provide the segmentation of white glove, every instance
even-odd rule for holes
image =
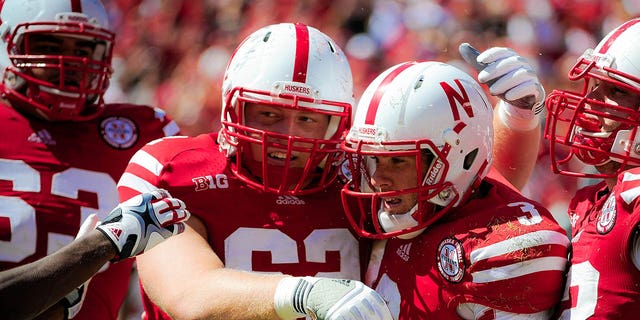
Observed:
[[[71,319],[75,317],[80,310],[82,306],[91,278],[88,279],[88,280],[78,287],[69,293],[62,299],[62,303],[65,309],[65,319]],[[82,237],[87,233],[95,228],[98,223],[98,218],[96,214],[90,214],[82,223],[78,232],[75,239],[78,239]]]
[[[274,305],[276,312],[281,319],[288,320],[299,318],[308,315],[313,319],[324,320],[355,320],[359,319],[376,320],[391,320],[392,316],[385,302],[379,294],[359,281],[351,280],[308,277],[288,277],[281,280],[276,289],[274,297]]]
[[[111,212],[97,229],[104,233],[111,241],[119,254],[111,261],[116,261],[142,254],[170,236],[176,235],[184,231],[184,222],[191,216],[184,203],[181,199],[172,198],[166,190],[159,189],[152,192],[138,195],[122,203]]]
[[[490,94],[498,97],[504,102],[501,106],[501,115],[505,121],[513,120],[510,126],[520,127],[524,126],[535,127],[539,120],[536,116],[544,110],[545,91],[535,71],[528,61],[509,48],[503,47],[492,47],[481,53],[467,43],[462,43],[459,48],[460,53],[464,59],[478,71],[478,81],[489,86]]]

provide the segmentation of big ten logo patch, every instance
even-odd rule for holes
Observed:
[[[229,184],[227,176],[223,174],[217,174],[214,176],[209,175],[193,178],[192,179],[195,185],[195,191],[202,191],[212,189],[225,189],[229,187]]]

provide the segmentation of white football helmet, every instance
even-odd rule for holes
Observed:
[[[382,73],[368,86],[357,106],[352,127],[342,146],[345,151],[353,178],[343,189],[342,197],[346,212],[354,228],[363,236],[374,238],[386,238],[395,236],[403,238],[413,237],[466,199],[471,190],[485,177],[492,163],[493,130],[492,121],[492,107],[480,85],[468,74],[448,64],[431,62],[408,62],[396,65]],[[415,188],[382,192],[370,182],[376,168],[371,157],[402,157],[415,156],[417,181],[422,182]],[[407,213],[394,215],[384,212],[381,199],[411,193],[418,196],[417,204]]]
[[[630,105],[626,106],[609,104],[594,96],[592,92],[599,83],[610,84],[625,91],[640,96],[640,19],[634,19],[624,23],[605,36],[595,49],[588,49],[578,60],[576,64],[570,71],[568,76],[571,81],[583,81],[580,90],[553,90],[546,100],[548,114],[544,137],[550,141],[553,172],[580,177],[604,178],[616,176],[629,165],[640,166],[640,114],[638,105]],[[621,164],[618,171],[609,173],[595,173],[589,171],[591,167],[605,164],[613,160]],[[614,131],[601,129],[605,119],[621,123]],[[580,166],[572,159],[577,159],[588,166]]]
[[[105,9],[99,0],[5,0],[0,11],[1,24],[0,29],[0,74],[2,81],[2,94],[16,107],[49,120],[86,120],[97,116],[104,106],[103,95],[108,87],[111,68],[112,48],[115,34],[109,30],[108,17]],[[49,55],[28,53],[29,42],[36,38],[48,40],[55,36],[71,37],[89,41],[94,47],[92,57],[67,55],[63,56],[56,52]],[[47,70],[52,76],[46,79],[37,78],[32,71],[36,69]]]
[[[316,29],[303,24],[283,23],[261,28],[246,38],[236,50],[229,63],[223,80],[223,109],[221,119],[222,127],[218,139],[222,151],[234,160],[233,173],[251,186],[267,191],[282,194],[300,195],[322,190],[335,180],[343,153],[339,150],[339,145],[351,121],[351,110],[354,103],[352,74],[346,56],[333,40]],[[244,124],[244,107],[247,102],[265,104],[283,108],[321,113],[330,117],[330,123],[324,139],[313,139],[260,130]],[[309,159],[303,169],[280,167],[267,164],[268,149],[275,149],[290,159],[293,152],[310,154]],[[262,146],[262,162],[252,161],[251,144]]]

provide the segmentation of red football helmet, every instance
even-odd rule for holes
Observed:
[[[316,29],[302,24],[284,23],[265,27],[248,36],[236,50],[226,70],[223,83],[223,110],[221,118],[222,127],[218,139],[221,149],[234,160],[233,173],[249,185],[261,190],[280,194],[299,195],[311,193],[325,189],[337,177],[343,153],[339,150],[339,145],[351,121],[351,110],[354,102],[352,74],[346,56],[333,40]],[[245,107],[247,103],[267,105],[279,108],[316,113],[329,116],[329,125],[323,140],[257,129],[245,123]],[[269,164],[268,158],[275,154],[281,159],[286,159],[283,166]],[[290,167],[291,159],[308,157],[303,167]],[[258,156],[252,154],[252,146],[261,148]]]
[[[43,0],[37,1],[5,0],[0,13],[1,24],[0,29],[0,69],[2,81],[2,94],[16,107],[51,121],[70,120],[80,121],[93,118],[101,112],[104,105],[103,96],[109,84],[114,33],[109,30],[107,12],[99,0]],[[75,50],[73,54],[61,55],[57,47],[51,44],[61,38],[79,39],[88,50]],[[48,43],[36,53],[30,51],[34,43],[43,39]],[[47,76],[35,76],[39,72],[45,72]],[[45,54],[50,50],[53,54]]]
[[[640,136],[638,132],[640,124],[639,104],[625,105],[613,101],[623,95],[638,97],[633,101],[640,101],[640,19],[632,19],[610,32],[594,49],[587,50],[579,59],[568,75],[571,81],[583,81],[580,91],[555,90],[545,99],[548,112],[544,136],[550,143],[550,150],[553,172],[580,177],[603,178],[615,177],[627,167],[640,165]],[[612,161],[620,163],[618,171],[597,173],[593,171],[592,166],[601,166]]]
[[[359,102],[354,118],[354,122],[342,146],[346,153],[352,180],[343,188],[342,199],[348,217],[355,230],[362,236],[373,238],[386,238],[391,237],[410,238],[417,235],[453,208],[463,203],[474,188],[487,174],[492,162],[493,130],[491,105],[479,84],[468,74],[450,65],[437,62],[407,62],[392,67],[381,74],[368,86]],[[395,185],[386,190],[371,183],[380,157],[415,157],[415,180],[418,186],[396,190]],[[416,195],[417,201],[409,211],[400,214],[386,212],[383,203],[390,198],[397,198],[405,195]]]

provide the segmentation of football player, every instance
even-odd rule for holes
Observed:
[[[571,264],[559,315],[560,319],[623,319],[635,317],[640,311],[640,219],[638,179],[640,170],[640,100],[640,19],[632,19],[620,25],[605,36],[595,48],[586,50],[568,74],[569,80],[582,85],[575,86],[576,90],[554,90],[546,100],[548,115],[544,137],[549,140],[551,153],[557,155],[552,160],[552,170],[556,173],[577,177],[596,179],[594,183],[577,191],[569,205],[568,213],[572,228],[572,249]]]
[[[504,182],[504,178],[492,168],[493,130],[493,114],[491,105],[479,84],[468,74],[450,65],[438,62],[413,62],[400,63],[388,69],[377,77],[366,89],[357,107],[353,125],[343,144],[353,178],[343,189],[343,202],[350,221],[361,236],[377,239],[365,282],[377,291],[387,302],[394,319],[547,319],[561,295],[569,241],[565,232],[544,207],[522,195]],[[514,56],[508,48],[492,48],[479,56],[478,61],[495,54]],[[539,83],[536,79],[523,85],[538,91]],[[479,75],[494,74],[495,68],[489,64]],[[522,68],[532,70],[519,55],[517,62]],[[541,104],[543,95],[533,95],[532,104]]]
[[[224,74],[222,131],[191,137],[167,138],[148,144],[134,156],[118,184],[121,200],[158,188],[164,188],[187,204],[192,216],[184,233],[160,245],[136,261],[142,285],[146,318],[150,319],[191,318],[257,319],[261,318],[294,319],[313,313],[318,319],[390,319],[383,300],[372,290],[358,281],[330,280],[326,277],[359,280],[369,253],[370,243],[352,233],[342,210],[339,193],[342,186],[337,180],[342,158],[338,145],[351,120],[351,110],[354,101],[352,75],[345,54],[333,40],[313,27],[302,24],[283,23],[266,26],[249,35],[235,51]],[[368,303],[357,307],[356,300]]]
[[[246,38],[234,53],[224,76],[222,130],[218,133],[167,139],[149,144],[134,156],[118,185],[121,201],[161,186],[187,203],[194,216],[184,234],[162,244],[152,252],[138,258],[146,316],[152,319],[217,316],[228,319],[267,318],[291,319],[313,313],[320,319],[331,319],[336,317],[377,319],[388,313],[379,296],[357,281],[328,281],[324,277],[360,280],[369,256],[370,242],[352,233],[340,202],[342,154],[339,145],[351,121],[351,109],[354,101],[352,78],[347,59],[334,41],[314,28],[301,24],[284,23],[264,27]],[[504,93],[520,84],[521,77],[513,76],[508,65],[496,76],[505,80],[495,93]],[[528,135],[540,140],[538,118],[517,115],[506,117],[530,122],[531,128],[518,131],[519,137]],[[503,54],[489,57],[486,62],[507,61],[513,55]],[[513,182],[520,175],[527,177],[531,170],[510,171]],[[531,162],[532,157],[520,157],[526,162]],[[282,274],[295,276],[283,278]]]
[[[78,232],[81,222],[94,213],[102,221],[118,203],[116,183],[135,151],[151,140],[178,133],[178,127],[158,109],[127,104],[105,104],[103,98],[112,70],[111,61],[115,34],[109,29],[107,13],[99,0],[59,0],[35,1],[7,0],[2,2],[0,33],[0,136],[2,140],[0,147],[0,270],[9,269],[41,259],[70,243]],[[126,293],[133,260],[128,259],[118,263],[105,265],[90,283],[84,305],[76,319],[115,319]],[[50,311],[60,315],[64,313],[61,302]]]
[[[0,272],[0,307],[3,311],[3,316],[12,319],[34,318],[62,299],[67,298],[69,304],[74,304],[72,298],[81,299],[85,291],[83,287],[75,297],[64,297],[70,292],[81,286],[106,263],[110,261],[118,261],[144,253],[165,239],[184,230],[183,222],[187,220],[190,214],[181,200],[172,198],[166,191],[160,189],[148,194],[141,194],[116,207],[99,226],[97,214],[91,214],[82,224],[75,241],[52,254],[39,260]],[[74,305],[79,308],[80,304]]]

